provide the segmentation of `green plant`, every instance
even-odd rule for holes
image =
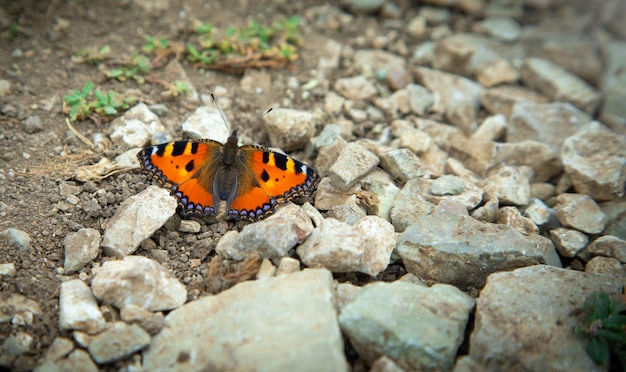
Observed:
[[[131,57],[130,62],[122,64],[110,71],[105,71],[106,76],[111,79],[116,79],[122,82],[126,81],[128,79],[134,79],[139,84],[143,84],[145,80],[141,74],[149,72],[151,69],[151,63],[148,57],[134,52]]]
[[[105,93],[96,88],[94,92],[94,86],[93,82],[89,81],[84,86],[82,90],[73,89],[73,93],[62,98],[67,105],[65,110],[69,117],[70,121],[75,121],[96,115],[103,117],[117,114],[119,109],[127,109],[137,100],[133,97],[127,97],[112,91]]]
[[[145,35],[146,43],[142,48],[142,51],[146,53],[154,53],[158,51],[162,51],[166,50],[169,46],[169,40],[162,38],[157,39],[149,35]]]
[[[77,63],[81,63],[86,62],[93,65],[99,65],[105,60],[110,58],[109,55],[111,51],[110,47],[107,45],[103,45],[99,50],[91,49],[84,49],[78,50],[73,54],[72,58],[73,62]]]
[[[19,29],[18,25],[14,23],[8,27],[8,29],[1,34],[2,39],[11,40],[15,39],[17,36]]]
[[[607,293],[601,293],[593,293],[586,298],[583,305],[584,319],[585,326],[576,330],[577,332],[586,334],[590,338],[587,348],[587,353],[596,364],[601,365],[606,365],[610,359],[611,352],[617,353],[624,364],[624,357],[626,341],[626,315],[622,314],[626,310],[626,304],[618,300],[611,300]]]

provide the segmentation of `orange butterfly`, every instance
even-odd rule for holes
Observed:
[[[298,197],[311,195],[319,183],[320,177],[316,170],[292,158],[256,145],[237,146],[237,132],[235,129],[224,144],[216,141],[203,139],[165,143],[154,146],[149,146],[140,151],[137,156],[144,171],[156,178],[160,185],[168,188],[173,196],[177,198],[183,216],[188,215],[207,216],[221,214],[220,205],[225,201],[225,214],[238,220],[256,221],[270,215],[278,204]]]

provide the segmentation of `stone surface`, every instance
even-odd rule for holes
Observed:
[[[341,151],[336,161],[330,168],[328,172],[332,183],[344,191],[354,185],[358,180],[378,165],[379,159],[376,155],[366,149],[362,146],[356,143],[348,143]]]
[[[154,313],[147,310],[142,307],[135,305],[130,305],[130,304],[123,307],[120,312],[120,317],[124,322],[137,324],[147,332],[150,334],[156,334],[161,330],[164,324],[164,316],[162,312],[158,312]]]
[[[120,309],[129,304],[140,306],[151,311],[170,310],[181,306],[187,300],[187,292],[184,286],[166,269],[155,261],[141,256],[127,256],[123,260],[113,261],[107,261],[95,274],[91,284],[94,295],[101,301],[107,304],[112,304]]]
[[[68,234],[64,241],[65,254],[64,269],[67,274],[77,271],[89,263],[98,256],[101,239],[99,231],[91,228],[83,228],[76,232]]]
[[[366,285],[357,292],[355,299],[344,307],[339,316],[340,325],[361,357],[370,365],[377,359],[384,355],[390,357],[403,368],[407,370],[449,370],[453,366],[457,350],[462,341],[465,328],[470,312],[474,305],[474,300],[456,288],[446,284],[437,284],[432,287],[423,287],[405,282],[397,281],[392,283],[379,282]]]
[[[559,153],[566,138],[575,134],[577,130],[585,126],[590,123],[591,117],[586,113],[577,109],[570,104],[559,102],[544,104],[523,101],[515,104],[512,111],[506,136],[506,142],[516,142],[528,140],[533,140],[547,144],[554,152]]]
[[[539,234],[539,229],[535,224],[532,219],[524,217],[520,212],[518,208],[510,206],[505,206],[500,209],[498,213],[498,217],[496,221],[499,224],[503,224],[511,227],[525,235]]]
[[[533,221],[536,226],[541,226],[549,222],[552,217],[554,210],[548,207],[544,202],[539,199],[532,197],[529,204],[525,209],[523,215],[529,218]]]
[[[422,216],[431,213],[434,207],[434,205],[423,197],[420,193],[422,186],[420,179],[412,179],[407,182],[397,195],[389,212],[392,224],[397,232],[401,232],[416,221]]]
[[[31,250],[31,239],[29,235],[25,232],[21,230],[14,228],[7,228],[0,233],[0,238],[6,246],[8,248],[15,248],[21,251],[25,251],[27,252]]]
[[[572,329],[579,327],[583,319],[582,306],[585,297],[595,291],[621,292],[622,283],[614,282],[607,282],[600,277],[577,271],[561,269],[549,266],[531,266],[508,272],[501,272],[490,275],[476,303],[475,327],[470,338],[469,356],[475,365],[475,370],[509,370],[518,368],[523,370],[588,371],[602,371],[602,367],[595,365],[586,352],[587,338],[573,333]]]
[[[424,173],[421,167],[421,162],[418,156],[410,150],[406,148],[399,149],[393,149],[380,154],[380,166],[396,179],[403,183],[410,179],[422,176]]]
[[[562,157],[565,171],[569,176],[577,193],[586,194],[598,201],[617,199],[623,196],[626,182],[626,136],[617,134],[598,122],[594,121],[588,126],[580,130],[565,140],[562,150]]]
[[[150,111],[144,103],[139,103],[119,117],[111,122],[112,133],[110,135],[111,140],[116,144],[123,146],[126,149],[145,146],[150,143],[152,136],[159,132],[164,132],[166,129],[161,123],[157,115]]]
[[[499,17],[490,17],[478,22],[474,23],[472,30],[477,33],[482,33],[506,42],[512,42],[518,39],[521,33],[521,29],[518,23],[513,18],[505,16],[501,16]]]
[[[150,237],[158,229],[163,226],[168,219],[176,213],[177,203],[176,199],[170,195],[168,190],[155,186],[149,186],[144,191],[131,197],[120,204],[114,216],[108,220],[101,245],[105,254],[120,258],[131,254],[138,248],[142,241]]]
[[[589,234],[597,234],[603,231],[607,222],[607,217],[589,195],[569,193],[571,194],[562,194],[557,197],[558,203],[555,207],[558,220],[565,226],[573,228]]]
[[[561,67],[547,60],[536,58],[526,58],[520,69],[522,81],[527,85],[534,88],[554,100],[568,102],[586,112],[591,114],[595,112],[600,102],[600,94],[588,84],[580,78]]]
[[[278,108],[263,116],[263,121],[268,134],[271,146],[280,148],[285,151],[290,151],[302,149],[309,141],[313,136],[315,132],[315,122],[313,113],[306,111],[282,108]]]
[[[182,126],[183,134],[187,137],[195,139],[211,139],[221,143],[225,143],[230,134],[229,128],[231,128],[230,123],[222,116],[217,108],[213,105],[209,106],[200,106],[190,115],[183,121]]]
[[[550,236],[555,245],[557,250],[561,256],[568,257],[574,257],[583,249],[584,249],[588,242],[588,238],[585,234],[573,229],[558,227],[550,231]]]
[[[481,123],[479,127],[469,138],[484,141],[496,141],[502,136],[506,129],[507,125],[507,118],[502,114],[498,114],[488,117]]]
[[[61,284],[59,303],[59,328],[62,330],[78,330],[93,334],[98,333],[105,328],[105,321],[101,312],[91,291],[84,282],[79,279],[72,279]]]
[[[36,372],[61,371],[70,371],[93,372],[97,372],[100,370],[91,358],[88,352],[82,349],[76,349],[70,353],[67,358],[63,358],[55,361],[48,361],[38,366],[33,370]]]
[[[311,219],[307,215],[300,207],[289,202],[284,206],[280,207],[275,214],[266,219],[253,224],[246,225],[240,232],[230,231],[219,241],[216,247],[216,252],[225,258],[240,261],[252,255],[259,255],[261,259],[279,259],[288,255],[289,250],[305,240],[314,229]]]
[[[481,222],[471,217],[447,213],[434,213],[422,217],[406,229],[399,240],[397,249],[408,271],[427,281],[451,284],[463,290],[474,288],[482,288],[488,275],[493,272],[510,270],[524,266],[543,264],[560,267],[561,263],[552,243],[549,239],[536,235],[525,236],[509,226]]]
[[[392,252],[395,247],[395,233],[392,225],[378,216],[366,216],[352,226],[346,223],[330,218],[323,220],[321,225],[316,228],[308,239],[296,249],[303,263],[310,267],[322,267],[334,272],[350,272],[357,271],[376,276],[387,267]]]
[[[371,98],[377,93],[375,86],[364,77],[360,75],[355,77],[337,79],[334,86],[334,89],[347,99],[356,101],[357,100],[363,100]]]
[[[89,352],[95,361],[99,364],[111,363],[124,358],[148,346],[150,342],[150,335],[140,327],[134,324],[128,325],[123,322],[116,322],[110,326],[110,328],[94,337],[89,346]]]
[[[347,371],[348,367],[343,351],[343,344],[335,310],[334,285],[331,273],[325,270],[311,269],[296,273],[263,280],[243,282],[217,295],[204,297],[188,304],[168,314],[165,327],[152,341],[150,346],[143,354],[143,368],[150,371],[163,367],[179,371],[193,371],[206,368],[224,370],[236,369],[266,371],[307,369],[329,371]],[[290,352],[275,354],[287,346]],[[298,314],[298,316],[285,316],[285,314]]]
[[[527,166],[516,167],[506,166],[502,166],[491,171],[489,176],[484,180],[484,190],[486,199],[490,199],[496,197],[499,199],[501,205],[518,205],[516,206],[527,205],[530,201],[531,194],[530,191],[530,182],[533,172],[531,168]]]
[[[43,314],[41,308],[37,302],[19,294],[14,294],[6,298],[0,300],[0,323],[5,323],[10,321],[12,324],[23,323],[15,321],[16,318],[21,318],[23,319],[28,318],[32,319],[34,314],[36,316]]]
[[[516,103],[522,101],[528,101],[536,103],[547,103],[549,99],[525,87],[514,85],[502,85],[483,90],[480,99],[481,105],[489,112],[493,114],[502,114],[511,119],[511,114]]]
[[[587,248],[588,252],[594,255],[600,256],[611,257],[619,260],[622,264],[626,264],[626,241],[610,235],[606,235],[598,238],[590,244]]]

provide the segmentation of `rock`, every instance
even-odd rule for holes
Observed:
[[[539,265],[490,275],[485,286],[477,300],[475,326],[470,338],[469,356],[475,365],[475,370],[509,370],[514,367],[529,370],[600,371],[600,367],[596,366],[586,352],[587,337],[573,337],[571,330],[582,325],[582,308],[585,297],[595,291],[607,291],[614,293],[620,292],[623,283],[605,282],[596,276],[577,271]],[[533,322],[519,321],[522,319],[533,319]],[[539,340],[549,340],[549,342],[536,342]]]
[[[417,81],[440,98],[438,104],[436,104],[432,111],[443,112],[447,120],[452,124],[456,126],[467,135],[473,133],[477,127],[476,120],[479,105],[479,101],[483,88],[478,84],[460,76],[442,72],[422,67],[414,67],[413,72]]]
[[[402,368],[395,362],[390,358],[386,356],[381,356],[372,363],[370,370],[370,372],[403,372],[406,371]]]
[[[289,202],[283,207],[279,208],[277,213],[264,220],[244,226],[240,233],[233,231],[224,236],[218,243],[215,251],[226,259],[240,261],[253,255],[259,255],[261,259],[279,259],[288,255],[289,250],[305,240],[312,232],[314,227],[310,219],[300,207]]]
[[[99,364],[104,364],[117,361],[145,348],[150,344],[150,335],[140,327],[134,324],[128,325],[123,322],[115,322],[110,328],[94,337],[89,346],[89,352],[95,361]]]
[[[547,98],[527,88],[514,85],[500,85],[483,90],[480,99],[480,103],[486,110],[492,114],[502,114],[511,119],[511,114],[513,110],[513,106],[518,102],[523,101],[528,101],[536,103],[546,103],[548,102]]]
[[[598,92],[580,78],[561,67],[549,61],[538,58],[526,58],[520,69],[522,81],[527,85],[539,91],[555,101],[561,101],[568,102],[590,114],[594,113],[600,102],[600,96]]]
[[[518,205],[516,206],[527,205],[530,201],[531,194],[530,191],[530,182],[533,172],[531,168],[527,166],[513,167],[504,165],[491,171],[489,176],[484,182],[485,199],[491,199],[495,197],[499,199],[501,205]]]
[[[451,284],[463,290],[474,288],[482,288],[488,275],[493,272],[513,269],[519,267],[540,264],[562,267],[551,240],[538,235],[524,236],[513,228],[503,225],[484,223],[470,217],[447,213],[434,213],[422,217],[406,229],[399,240],[397,249],[408,271],[427,281]]]
[[[101,245],[105,254],[121,258],[133,253],[145,239],[149,238],[153,233],[165,224],[169,218],[175,214],[177,205],[176,199],[170,195],[168,190],[155,186],[149,186],[145,190],[121,203],[113,217],[108,220]]]
[[[150,143],[152,137],[155,133],[166,131],[165,127],[162,125],[158,116],[151,112],[144,103],[140,103],[135,106],[126,112],[120,117],[115,119],[111,123],[112,132],[109,136],[115,145],[120,145],[126,149],[137,147],[143,147]]]
[[[372,73],[382,69],[386,69],[390,66],[399,66],[403,67],[407,64],[404,58],[395,54],[379,49],[361,49],[354,52],[353,61],[354,61],[353,65],[366,76],[368,71],[370,76]],[[369,84],[365,84],[368,91],[372,91]],[[354,100],[356,99],[345,96],[346,98]],[[360,83],[364,80],[359,79]],[[335,85],[335,90],[338,90]]]
[[[515,143],[500,143],[471,140],[458,138],[452,144],[450,151],[450,156],[460,161],[468,168],[479,175],[486,176],[493,169],[504,164],[511,166],[527,166],[531,167],[533,171],[532,182],[543,182],[562,172],[562,165],[558,154],[552,150],[547,145],[534,141],[526,141]]]
[[[342,0],[341,3],[350,11],[354,13],[374,13],[380,10],[384,2],[383,0]]]
[[[554,212],[551,208],[548,207],[539,199],[532,197],[529,204],[524,211],[524,216],[530,218],[536,226],[541,226],[549,222]]]
[[[188,102],[194,105],[198,105],[201,102],[197,91],[193,83],[193,81],[188,75],[185,69],[178,59],[171,59],[169,63],[160,71],[156,72],[157,78],[161,81],[170,82],[174,82],[177,84],[185,83],[186,92],[181,94],[185,99]],[[161,5],[160,2],[138,1],[145,4],[149,3],[153,6],[158,4]],[[167,8],[170,6],[166,3],[162,8]]]
[[[290,151],[302,149],[308,143],[315,133],[315,122],[313,113],[307,111],[281,108],[274,110],[267,115],[263,115],[263,121],[268,132],[271,145],[282,149],[285,151]]]
[[[21,230],[13,228],[7,228],[0,233],[0,240],[4,241],[5,247],[8,248],[14,248],[24,252],[29,252],[31,249],[31,239],[29,235],[25,232]]]
[[[67,358],[60,359],[56,361],[48,361],[40,365],[34,369],[35,372],[58,371],[77,371],[79,370],[85,372],[98,372],[99,370],[97,366],[86,351],[81,349],[76,349],[71,352]]]
[[[329,210],[334,207],[340,205],[345,205],[358,207],[356,194],[359,189],[360,191],[360,185],[355,185],[345,191],[334,185],[329,177],[323,177],[321,180],[317,188],[315,203],[315,208],[322,210]]]
[[[428,201],[438,206],[441,202],[458,202],[464,209],[469,210],[475,208],[478,204],[482,202],[483,196],[483,190],[471,182],[452,175],[446,175],[433,180],[421,178],[419,182],[421,186],[419,193]]]
[[[626,241],[610,235],[606,235],[598,238],[590,244],[587,248],[587,250],[590,254],[598,256],[611,257],[619,260],[622,264],[626,264]]]
[[[394,145],[397,140],[397,147],[405,148],[416,154],[421,155],[428,151],[433,141],[429,134],[421,130],[414,127],[406,121],[402,120],[395,120],[391,123],[392,135],[398,139],[391,143]]]
[[[607,124],[618,133],[622,135],[626,135],[626,111],[623,104],[626,94],[626,86],[624,83],[626,79],[623,73],[625,65],[626,53],[626,43],[622,40],[616,40],[606,43],[603,49],[606,60],[606,67],[601,84],[604,95],[599,120]]]
[[[26,322],[21,322],[17,321],[18,318],[25,319],[32,319],[34,315],[41,315],[42,313],[41,309],[38,303],[35,301],[18,294],[12,294],[11,296],[5,299],[0,299],[0,323],[5,323],[10,321],[13,324],[21,323],[26,324]]]
[[[178,231],[182,232],[191,233],[199,233],[201,230],[201,225],[198,221],[192,220],[181,220],[178,229]]]
[[[506,142],[516,142],[528,140],[533,140],[547,144],[554,152],[559,153],[564,142],[567,137],[574,135],[576,131],[590,123],[591,117],[587,114],[577,109],[573,106],[567,103],[558,102],[546,104],[542,104],[521,101],[515,104],[513,109],[507,130]]]
[[[406,27],[406,31],[413,37],[418,38],[422,36],[426,32],[427,20],[423,16],[419,15],[409,21]]]
[[[164,324],[164,316],[162,312],[153,313],[137,305],[127,305],[122,308],[120,312],[120,318],[127,323],[137,324],[147,332],[150,334],[156,334],[161,330]]]
[[[280,259],[279,265],[276,272],[276,276],[283,275],[291,274],[300,271],[300,261],[296,259],[289,257],[284,257]]]
[[[472,217],[480,221],[487,222],[495,222],[498,216],[499,199],[493,198],[488,200],[484,205],[480,207],[475,209],[471,214]]]
[[[363,189],[360,194],[360,199],[366,203],[364,203],[368,214],[376,215],[384,219],[389,221],[390,217],[389,213],[396,197],[400,190],[388,174],[379,169],[375,169],[362,180]]]
[[[340,65],[342,44],[335,40],[328,38],[326,38],[318,34],[319,35],[311,35],[315,38],[311,41],[317,48],[317,52],[319,57],[318,64],[318,70],[322,75],[320,76],[328,76],[338,69]]]
[[[332,115],[337,115],[341,113],[343,107],[346,100],[344,98],[333,91],[330,91],[324,98],[324,110],[327,114]],[[327,131],[328,124],[324,127],[324,131]]]
[[[495,58],[495,59],[483,62],[475,68],[476,80],[485,87],[490,87],[502,84],[515,83],[519,78],[519,73],[516,67],[512,65],[509,61],[503,58]]]
[[[405,182],[410,179],[420,177],[424,175],[424,173],[421,167],[421,160],[411,150],[404,148],[399,149],[393,149],[380,154],[380,166],[392,176],[401,182]]]
[[[231,126],[227,119],[221,115],[217,107],[211,106],[200,106],[190,115],[185,120],[182,125],[183,134],[187,137],[194,139],[211,139],[224,144],[230,135]]]
[[[337,79],[337,80],[333,88],[346,98],[353,101],[370,99],[378,93],[374,85],[367,80],[364,76],[359,75],[355,77]]]
[[[397,232],[402,232],[410,225],[423,216],[431,213],[434,208],[433,204],[425,199],[420,193],[422,186],[420,179],[415,178],[408,181],[397,195],[389,213],[392,224]]]
[[[40,132],[44,130],[41,120],[38,116],[28,116],[27,118],[23,120],[24,131],[29,134],[32,134]]]
[[[404,65],[386,65],[385,78],[388,86],[394,91],[400,90],[406,87],[413,82],[413,77],[409,72]]]
[[[315,165],[319,173],[323,176],[327,175],[330,168],[337,160],[341,152],[348,144],[342,137],[338,135],[333,137],[332,140],[325,141],[322,137],[323,132],[319,137],[318,135],[316,142],[320,143],[318,154]]]
[[[570,193],[572,194],[562,194],[557,197],[558,203],[555,207],[556,211],[556,215],[558,219],[564,226],[573,228],[589,234],[597,234],[603,231],[607,222],[607,217],[600,209],[593,199],[587,195]]]
[[[464,332],[470,312],[474,305],[474,299],[450,285],[437,284],[430,288],[397,281],[392,283],[379,282],[366,285],[359,290],[354,301],[347,304],[340,313],[339,322],[342,329],[347,335],[359,355],[370,366],[375,360],[384,355],[392,359],[406,370],[448,370],[452,368],[458,348],[462,342]]]
[[[471,139],[485,141],[495,141],[499,139],[504,133],[506,129],[507,125],[507,121],[506,117],[502,114],[498,114],[486,118],[481,124],[477,130],[470,136]]]
[[[11,82],[8,80],[4,79],[0,79],[0,97],[3,97],[9,94],[11,94]]]
[[[259,95],[265,93],[269,91],[271,86],[271,76],[267,71],[259,69],[245,69],[244,74],[240,81],[240,86],[242,90],[246,93],[251,94],[255,94]]]
[[[346,190],[355,184],[358,180],[369,172],[378,165],[379,161],[378,157],[357,143],[348,143],[341,151],[338,158],[329,170],[329,175],[332,183],[341,189]]]
[[[105,262],[95,274],[91,284],[94,295],[101,301],[107,304],[112,304],[119,309],[130,304],[140,306],[150,311],[157,311],[174,309],[184,304],[187,298],[187,293],[184,285],[179,282],[169,271],[155,261],[141,256],[127,256],[122,260]]]
[[[546,201],[552,197],[556,195],[555,185],[545,182],[535,183],[531,184],[531,196],[538,199],[542,201]]]
[[[539,229],[535,224],[532,219],[528,218],[522,216],[519,210],[515,207],[509,206],[505,206],[500,209],[498,213],[497,223],[506,225],[511,227],[525,235],[539,234]]]
[[[101,239],[100,231],[90,228],[82,228],[77,232],[68,234],[64,241],[65,253],[64,272],[68,274],[78,271],[93,260],[98,256]]]
[[[591,259],[585,266],[585,273],[595,275],[602,278],[607,283],[624,283],[625,277],[626,275],[624,269],[618,260],[613,258],[597,256]]]
[[[583,128],[565,140],[562,150],[562,157],[566,172],[569,176],[577,193],[586,194],[598,201],[617,199],[623,196],[626,182],[626,136],[618,135],[601,124],[594,121],[588,126]]]
[[[53,362],[66,356],[74,350],[75,346],[72,340],[62,337],[56,337],[52,343],[49,347],[45,352],[44,356],[40,361],[42,364],[48,362]]]
[[[343,344],[335,310],[334,285],[331,273],[325,270],[309,269],[289,275],[241,283],[214,296],[207,296],[192,302],[168,314],[165,328],[153,338],[150,346],[143,354],[143,369],[154,370],[164,366],[179,371],[192,371],[209,367],[224,370],[240,369],[277,370],[297,370],[308,365],[323,371],[347,371],[348,367],[343,351]],[[276,351],[281,349],[289,344],[289,351],[276,358]],[[283,316],[290,313],[297,313],[299,316]]]
[[[575,257],[580,251],[584,249],[588,242],[588,238],[585,234],[573,229],[559,227],[549,231],[550,235],[560,255],[566,257]]]
[[[391,253],[395,246],[395,233],[391,224],[376,216],[367,216],[358,221],[354,226],[329,218],[323,220],[321,225],[316,228],[308,239],[296,249],[303,263],[310,267],[318,268],[322,267],[334,272],[350,272],[357,271],[376,276],[387,267]]]
[[[6,352],[12,357],[18,357],[26,353],[31,352],[33,348],[34,338],[29,334],[25,332],[18,332],[14,334],[8,335],[0,347],[0,352]]]
[[[512,17],[501,16],[503,17],[490,17],[475,23],[472,27],[473,32],[487,35],[505,42],[513,42],[517,40],[521,33],[521,29],[518,23]]]
[[[96,334],[103,330],[105,326],[105,320],[99,308],[91,291],[84,282],[79,279],[73,279],[68,281],[61,283],[59,302],[59,327],[62,331],[67,330],[78,330],[86,332],[90,334]]]

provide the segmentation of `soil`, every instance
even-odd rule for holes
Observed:
[[[101,91],[132,92],[145,104],[164,103],[168,109],[160,118],[175,139],[182,138],[181,122],[198,106],[182,99],[162,97],[163,87],[155,84],[139,85],[132,81],[120,82],[108,79],[93,65],[72,62],[72,55],[78,50],[99,48],[107,44],[115,56],[126,57],[146,44],[144,34],[184,41],[192,26],[189,20],[193,18],[212,23],[219,28],[245,26],[253,18],[264,24],[293,15],[301,15],[305,9],[320,2],[244,1],[170,1],[165,11],[148,11],[131,1],[84,2],[80,1],[30,1],[0,2],[0,26],[5,32],[12,23],[19,26],[17,37],[0,40],[0,78],[10,82],[10,93],[0,97],[0,232],[11,227],[27,232],[31,239],[32,250],[9,249],[6,241],[1,242],[0,263],[14,263],[17,271],[16,277],[0,276],[1,300],[17,293],[38,302],[43,312],[31,324],[22,327],[0,322],[0,344],[11,334],[19,331],[29,333],[35,339],[33,352],[20,357],[13,365],[19,369],[32,369],[57,336],[71,336],[58,330],[59,295],[60,283],[79,274],[64,275],[64,237],[81,228],[95,228],[101,232],[122,201],[144,189],[151,181],[138,171],[117,174],[97,182],[80,183],[71,178],[72,170],[81,165],[94,164],[104,157],[111,159],[123,151],[113,146],[102,151],[93,151],[69,131],[62,110],[63,97],[92,80]],[[136,254],[150,257],[149,248],[154,246],[168,251],[169,257],[163,264],[188,286],[190,300],[228,287],[250,277],[250,270],[259,266],[244,261],[241,277],[237,278],[238,267],[232,263],[216,269],[220,262],[211,264],[215,244],[226,231],[244,226],[230,222],[211,224],[198,220],[203,224],[200,234],[176,232],[162,227]],[[267,145],[267,137],[258,119],[269,107],[280,107],[286,96],[288,78],[295,76],[300,83],[309,81],[319,58],[315,45],[306,45],[307,36],[324,30],[309,30],[299,57],[288,69],[265,69],[271,78],[271,88],[262,94],[247,93],[240,86],[241,75],[198,69],[181,60],[186,72],[200,94],[210,93],[217,86],[226,87],[232,104],[224,111],[229,120],[249,141]],[[108,123],[83,120],[74,123],[75,129],[88,138],[106,131]],[[290,101],[290,108],[310,110],[323,106],[323,97],[313,95],[305,100],[295,94]],[[333,37],[343,43],[374,23],[364,21],[353,22],[352,29]],[[61,183],[80,187],[79,203],[73,204],[58,192]],[[88,267],[80,270],[80,276],[90,282],[93,268],[112,258],[100,256]],[[41,131],[25,130],[24,120],[32,115],[41,120]],[[83,206],[95,199],[100,207],[87,213]],[[392,278],[404,272],[401,267],[391,268]],[[313,164],[303,153],[291,154],[303,161]],[[222,283],[215,283],[214,273],[219,273]],[[349,279],[357,282],[360,278],[352,275]]]

